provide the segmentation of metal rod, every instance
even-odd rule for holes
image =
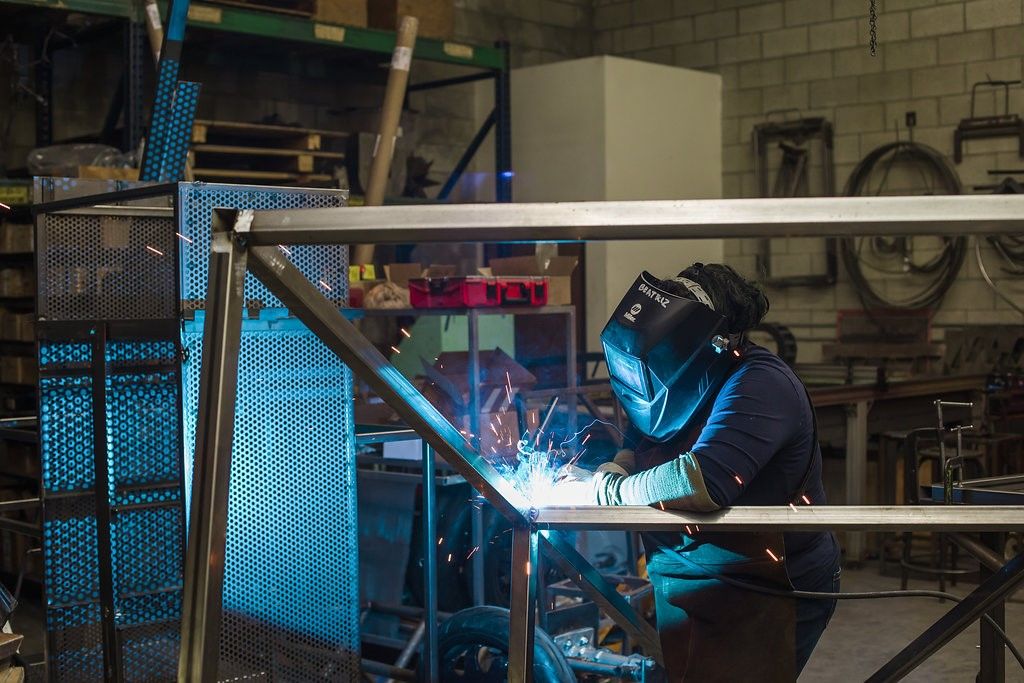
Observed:
[[[503,63],[502,68],[495,73],[494,84],[494,109],[496,118],[495,129],[495,200],[500,203],[513,202],[513,178],[511,132],[511,77],[510,46],[509,41],[496,41],[495,46],[502,50]]]
[[[106,400],[106,330],[104,324],[98,324],[92,329],[91,362],[93,452],[95,476],[95,499],[97,547],[99,575],[99,589],[101,608],[102,648],[106,681],[120,681],[124,679],[115,619],[112,535],[111,522],[112,514],[109,495],[109,485]]]
[[[33,498],[29,498],[4,501],[0,501],[0,512],[37,508],[41,505],[41,499],[37,497]]]
[[[926,659],[997,604],[1003,602],[1024,580],[1024,553],[1020,553],[991,577],[986,580],[917,638],[870,677],[867,683],[879,683],[899,680],[910,673]]]
[[[424,638],[427,621],[421,621],[413,632],[408,641],[395,662],[395,667],[400,668],[405,668],[409,662]],[[393,683],[398,679],[391,678],[385,683]],[[429,681],[435,681],[437,678],[428,678]]]
[[[423,463],[422,495],[424,580],[425,611],[422,624],[425,624],[422,661],[425,680],[429,683],[439,682],[438,654],[437,551],[435,539],[437,535],[437,503],[434,452],[428,442],[422,441]],[[407,662],[400,659],[396,664],[403,667]]]
[[[527,524],[517,524],[513,526],[511,576],[509,654],[508,681],[512,683],[529,682],[533,680],[534,640],[536,624],[537,586],[538,536],[534,529]]]
[[[466,312],[467,326],[468,372],[470,378],[469,391],[469,441],[478,452],[480,448],[482,426],[480,422],[481,402],[481,377],[479,335],[479,314],[475,308]],[[484,538],[483,511],[481,506],[473,506],[470,511],[471,523],[471,546],[479,549],[471,559],[471,584],[472,602],[475,607],[485,605],[485,567],[484,558],[488,548]]]
[[[222,608],[228,496],[238,374],[244,287],[247,253],[226,232],[228,216],[215,212],[214,217],[203,340],[203,350],[189,530],[185,567],[178,676],[179,683],[213,683],[217,678]]]
[[[1024,233],[1024,195],[986,195],[700,200],[576,202],[554,203],[476,204],[330,208],[257,212],[251,229],[253,245],[369,243],[559,241],[718,238],[781,236],[919,235],[1014,234]]]
[[[640,616],[617,590],[602,577],[600,573],[579,554],[574,545],[561,532],[548,531],[542,533],[546,554],[557,563],[570,579],[578,586],[625,631],[643,646],[645,653],[663,663],[660,641],[657,631]]]
[[[409,85],[407,89],[410,92],[445,87],[479,81],[489,79],[495,77],[495,72],[489,71],[485,71],[456,77],[422,82]]]
[[[367,659],[361,659],[361,668],[363,672],[370,674],[382,676],[387,676],[394,680],[414,682],[417,680],[415,672],[410,670],[401,668]]]
[[[1013,531],[1024,527],[1024,506],[981,506],[967,505],[945,506],[912,506],[757,506],[735,507],[711,513],[697,513],[661,510],[653,507],[626,506],[618,507],[548,507],[539,510],[535,523],[540,529],[579,530],[592,529],[662,531],[684,531],[686,526],[698,525],[719,531],[750,531],[768,528],[780,531],[860,530],[869,531],[929,530],[934,531]]]
[[[1002,683],[1005,679],[1006,652],[1004,641],[987,620],[981,620],[980,625],[979,643],[980,673],[978,679],[979,683]],[[1001,600],[994,603],[986,613],[1005,633],[1006,619],[1006,602]],[[987,543],[991,549],[1001,550],[1005,542],[1005,535],[998,533],[984,533],[980,535],[984,541],[983,546]],[[999,567],[991,568],[983,561],[979,569],[979,576],[983,582],[998,572]]]
[[[438,193],[437,198],[443,201],[447,200],[486,137],[495,123],[495,113],[493,109],[470,142],[463,154],[458,161]]]
[[[249,265],[252,271],[283,303],[298,318],[355,372],[412,428],[479,491],[483,494],[500,513],[512,522],[525,520],[522,511],[529,508],[528,502],[495,470],[409,381],[338,311],[277,248],[250,248]]]
[[[983,565],[992,571],[998,571],[1003,565],[1005,561],[998,553],[981,542],[969,536],[959,533],[951,533],[945,536],[955,543],[978,560]]]

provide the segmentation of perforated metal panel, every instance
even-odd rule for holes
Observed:
[[[179,232],[183,235],[181,247],[181,294],[186,309],[202,308],[207,289],[209,246],[213,208],[243,209],[248,208],[259,210],[338,207],[346,204],[347,191],[291,188],[266,188],[204,183],[180,183],[179,188]],[[288,257],[313,283],[317,283],[330,298],[343,302],[347,300],[348,264],[347,248],[343,246],[287,246]],[[247,301],[258,300],[263,307],[274,308],[283,305],[251,274],[246,278],[245,297]]]
[[[282,318],[284,311],[263,311],[260,320],[244,320],[239,363],[239,382],[229,500],[220,679],[256,675],[275,681],[356,680],[359,674],[358,559],[351,373],[319,339],[294,319]],[[203,318],[201,311],[185,328],[185,415],[186,453],[193,453],[197,407]]]
[[[40,343],[40,428],[44,505],[43,541],[48,632],[50,636],[50,679],[56,681],[103,681],[102,566],[107,562],[113,579],[112,614],[125,681],[173,680],[176,669],[182,581],[184,525],[181,478],[180,375],[176,368],[179,357],[176,341],[152,341],[109,341],[105,347],[103,405],[105,411],[107,490],[99,492],[94,445],[94,389],[92,375],[93,345],[75,341],[45,341]],[[100,508],[110,510],[109,547],[102,542]]]
[[[176,317],[176,249],[173,218],[168,211],[166,216],[55,214],[43,215],[38,222],[39,241],[38,272],[38,312],[41,318],[49,320],[111,320],[170,319]]]

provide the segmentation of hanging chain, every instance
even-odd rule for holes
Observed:
[[[869,43],[870,55],[874,57],[877,53],[877,13],[876,0],[870,0],[869,5],[869,28],[870,38]]]

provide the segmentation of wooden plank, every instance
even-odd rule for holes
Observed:
[[[208,131],[216,131],[236,133],[247,133],[260,134],[264,136],[287,137],[306,135],[317,135],[323,138],[347,138],[351,133],[342,131],[258,123],[214,120],[208,119],[196,119],[195,125],[201,126]]]
[[[192,150],[197,153],[226,154],[230,155],[249,156],[289,157],[296,158],[301,157],[339,159],[345,159],[345,153],[311,150],[285,149],[213,144],[196,144],[192,146]]]
[[[210,4],[233,6],[256,11],[267,11],[276,13],[309,18],[316,14],[316,3],[312,0],[258,0],[254,1],[246,0],[209,0]]]
[[[194,168],[196,177],[215,178],[228,178],[258,180],[292,181],[330,181],[332,176],[325,174],[306,174],[278,171],[261,171],[230,169]]]

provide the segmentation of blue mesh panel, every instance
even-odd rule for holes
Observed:
[[[99,600],[99,565],[95,499],[90,495],[85,495],[46,501],[46,517],[43,530],[44,574],[47,593],[47,604],[51,607]],[[74,622],[62,626],[75,626]]]
[[[48,666],[51,681],[103,681],[103,669],[102,639],[100,606],[96,603],[62,608],[49,609],[47,613],[48,629],[52,635],[52,648],[50,652]]]
[[[159,61],[156,89],[149,127],[149,133],[144,152],[139,179],[145,181],[159,180],[165,152],[167,145],[174,98],[178,85],[179,60],[167,56]]]
[[[112,541],[114,565],[116,623],[120,624],[137,624],[178,618],[180,614],[180,592],[182,581],[182,512],[179,506],[132,510],[116,514],[112,526]]]
[[[273,667],[275,681],[308,679],[330,670],[332,680],[350,680],[358,677],[358,576],[351,380],[349,370],[310,332],[294,319],[269,319],[275,311],[262,311],[261,320],[244,320],[239,365],[239,384],[229,499],[221,675],[241,675]],[[194,448],[203,318],[202,313],[186,325],[185,404],[186,454]],[[302,673],[288,670],[297,665]]]
[[[181,244],[181,295],[187,308],[201,308],[207,292],[208,263],[212,213],[214,208],[249,208],[258,210],[338,207],[346,204],[347,192],[335,190],[315,190],[294,188],[263,188],[201,183],[180,183],[179,188],[179,231],[184,237]],[[288,246],[290,260],[314,283],[321,281],[330,287],[329,296],[347,305],[348,277],[348,254],[345,246]],[[245,300],[258,300],[266,307],[279,307],[282,303],[251,274],[246,277]]]

